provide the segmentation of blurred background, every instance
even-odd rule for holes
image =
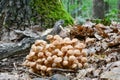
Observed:
[[[63,3],[65,8],[66,8],[66,9],[71,15],[74,19],[79,21],[79,23],[82,22],[84,22],[86,18],[87,19],[104,19],[111,20],[120,21],[120,0],[62,0]]]

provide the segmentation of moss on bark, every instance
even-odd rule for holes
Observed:
[[[31,19],[35,22],[39,21],[40,20],[42,22],[42,26],[47,27],[52,27],[54,25],[55,21],[60,20],[61,19],[65,21],[65,25],[72,24],[73,24],[73,20],[69,13],[68,14],[64,7],[61,1],[59,0],[32,0],[31,3],[32,10],[37,12],[38,14],[41,18],[40,17],[38,21],[38,19],[36,16],[36,18],[34,17]]]
[[[29,26],[34,25],[38,24],[42,26],[40,27],[53,27],[54,23],[58,20],[61,19],[65,21],[65,25],[72,24],[73,24],[73,20],[71,16],[66,12],[63,6],[61,1],[59,0],[1,0],[0,3],[0,18],[1,18],[0,22],[0,26],[7,28],[9,28],[7,29],[14,27],[12,28],[22,29],[20,28],[25,29],[25,27],[31,27]]]

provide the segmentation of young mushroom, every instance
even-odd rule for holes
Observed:
[[[56,40],[62,40],[62,39],[59,35],[55,35],[54,38]]]
[[[76,49],[73,51],[73,54],[77,57],[81,55],[81,54],[80,50]]]
[[[81,57],[81,61],[82,63],[86,63],[87,62],[87,58],[85,57]]]
[[[68,44],[72,44],[70,38],[67,37],[63,39],[65,44],[67,45]]]
[[[47,67],[43,65],[40,67],[41,71],[46,71],[47,69]]]
[[[50,41],[51,43],[53,40],[53,35],[47,35],[46,39]]]
[[[45,57],[44,53],[43,52],[39,52],[38,55],[39,58]]]
[[[47,56],[47,57],[52,55],[52,53],[48,51],[45,51],[45,56]]]
[[[68,66],[69,62],[66,60],[63,61],[63,66]]]
[[[74,69],[78,68],[77,67],[77,64],[72,64],[71,68]]]
[[[43,75],[50,75],[52,73],[52,69],[54,68],[58,68],[69,69],[76,70],[78,68],[82,68],[88,66],[87,61],[87,53],[86,49],[83,48],[85,48],[85,44],[81,42],[77,39],[75,38],[71,40],[70,38],[67,38],[69,37],[63,39],[58,35],[52,36],[54,35],[49,35],[48,34],[47,39],[50,43],[45,42],[47,41],[41,40],[36,40],[35,42],[31,47],[30,53],[26,56],[26,60],[23,64],[23,65],[28,67],[33,71],[36,73]]]
[[[68,56],[74,55],[74,50],[68,50],[67,53]]]
[[[29,60],[33,59],[34,55],[35,57],[35,52],[30,52],[29,55],[26,56],[26,59]]]
[[[36,46],[42,46],[43,45],[44,46],[48,43],[46,41],[42,40],[36,40],[35,43]]]
[[[71,62],[72,62],[77,59],[76,58],[74,55],[70,55],[72,56],[69,56],[68,60]]]

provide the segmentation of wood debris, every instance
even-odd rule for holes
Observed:
[[[98,23],[100,24],[88,25],[76,25],[71,29],[70,34],[71,38],[77,38],[83,41],[85,41],[86,45],[87,50],[88,48],[88,53],[102,53],[100,52],[104,53],[104,50],[105,52],[108,48],[111,49],[114,47],[115,48],[120,47],[119,44],[120,46],[120,24],[111,24],[110,26],[106,26],[102,24]]]

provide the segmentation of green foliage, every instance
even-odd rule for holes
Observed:
[[[74,0],[74,4],[71,4],[71,1],[73,0],[62,0],[64,4],[64,6],[67,8],[65,9],[69,11],[69,12],[75,19],[78,18],[76,19],[80,21],[77,21],[81,23],[81,21],[84,21],[86,19],[91,19],[92,17],[92,12],[93,10],[92,9],[93,5],[92,7],[93,3],[93,0],[79,0],[83,3],[77,3],[78,0]],[[104,21],[104,24],[108,25],[111,21],[112,20],[117,20],[118,22],[118,16],[117,18],[118,10],[117,11],[118,2],[117,4],[118,0],[105,0],[103,1],[108,2],[109,5],[109,9],[108,13],[105,14],[105,18],[104,19],[99,21],[98,19],[97,22],[98,23],[102,21],[102,24]],[[74,15],[71,14],[76,14]],[[104,7],[104,4],[103,5]]]
[[[111,24],[111,20],[109,18],[105,18],[103,19],[96,19],[92,20],[92,22],[97,24],[100,23],[105,25],[108,26]]]
[[[41,19],[40,20],[45,23],[43,23],[45,28],[46,27],[49,28],[47,27],[52,27],[56,21],[61,19],[65,21],[65,25],[72,24],[73,24],[73,19],[72,18],[69,14],[68,12],[67,14],[67,12],[64,8],[62,4],[59,0],[32,0],[31,5],[34,11],[35,10],[39,15],[40,17],[41,15]],[[37,19],[32,19],[35,20]]]
[[[112,9],[109,11],[110,12],[106,14],[105,17],[106,18],[108,18],[112,20],[116,20],[117,18],[118,9]]]
[[[107,26],[108,26],[112,23],[111,22],[110,18],[105,18],[101,20],[101,23]]]

